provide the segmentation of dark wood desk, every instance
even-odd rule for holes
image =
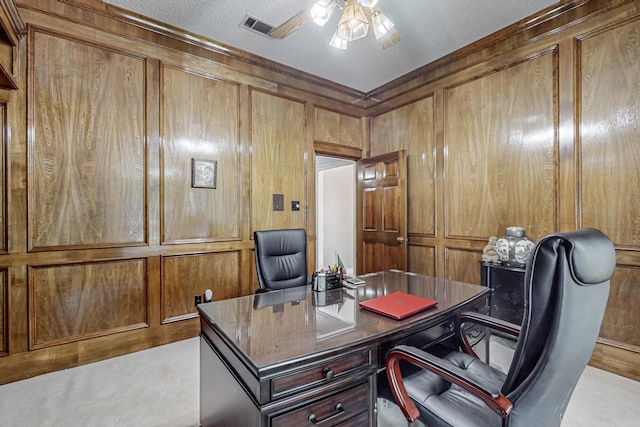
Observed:
[[[459,312],[486,308],[489,289],[480,286],[395,271],[389,271],[365,277],[366,285],[350,290],[345,288],[319,293],[305,287],[202,304],[198,306],[201,322],[200,368],[201,426],[301,426],[306,425],[375,426],[377,421],[375,407],[377,395],[376,374],[384,365],[384,355],[394,344],[408,343],[422,347],[440,342],[452,336],[452,319]],[[360,309],[357,302],[398,291],[437,299],[438,307],[401,321],[397,321]]]

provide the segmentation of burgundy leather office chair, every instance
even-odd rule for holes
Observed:
[[[410,422],[419,417],[427,426],[546,426],[559,426],[576,384],[591,356],[601,325],[609,292],[609,280],[615,270],[616,258],[614,247],[610,240],[598,230],[583,229],[573,232],[552,234],[540,240],[535,247],[525,273],[525,317],[521,327],[474,313],[463,314],[456,324],[458,331],[457,336],[463,351],[452,351],[442,359],[414,347],[398,346],[390,351],[386,359],[387,376],[394,398]],[[506,374],[480,361],[467,341],[463,326],[469,322],[486,325],[518,337],[510,367]],[[412,365],[412,373],[403,378],[401,368],[406,371],[405,361]]]
[[[309,282],[307,268],[307,250],[306,231],[302,229],[284,229],[280,230],[254,231],[255,261],[260,290],[264,291],[275,290],[307,285]]]

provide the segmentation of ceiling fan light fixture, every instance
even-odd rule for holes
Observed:
[[[352,41],[357,40],[366,36],[368,32],[369,23],[367,17],[359,4],[351,1],[345,8],[338,24],[337,33],[339,37],[348,41]]]
[[[333,12],[334,8],[334,0],[319,0],[311,7],[310,13],[312,20],[318,25],[322,27],[330,18]]]
[[[330,42],[330,46],[334,47],[339,49],[346,50],[347,48],[348,41],[339,37],[338,32],[339,31],[336,31],[333,36]]]
[[[377,11],[372,14],[371,18],[372,24],[376,39],[379,39],[389,32],[394,26],[393,22],[392,22],[382,13]]]

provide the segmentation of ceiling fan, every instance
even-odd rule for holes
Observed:
[[[283,39],[299,29],[311,21],[323,27],[329,19],[336,8],[342,10],[342,14],[336,30],[331,40],[330,45],[337,48],[346,49],[347,43],[365,37],[368,33],[369,28],[373,29],[377,41],[383,49],[391,47],[400,41],[400,37],[393,24],[384,14],[378,4],[378,0],[317,0],[312,6],[299,12],[280,25],[270,30],[266,35],[275,39]]]

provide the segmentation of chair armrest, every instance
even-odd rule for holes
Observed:
[[[457,316],[455,323],[455,333],[459,343],[464,352],[476,358],[479,358],[469,343],[466,336],[463,332],[461,327],[463,323],[472,323],[484,326],[516,338],[520,335],[520,326],[509,322],[486,315],[481,314],[474,312],[464,312]]]
[[[400,361],[405,361],[434,373],[447,381],[457,385],[478,397],[500,417],[505,418],[509,415],[513,405],[497,388],[480,384],[463,369],[447,361],[414,347],[404,345],[400,345],[391,349],[386,358],[386,373],[394,397],[398,405],[409,422],[415,421],[421,414],[409,396],[403,383],[400,368]]]

